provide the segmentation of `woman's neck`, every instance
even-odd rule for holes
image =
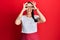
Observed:
[[[31,17],[32,17],[31,13],[28,13],[26,16],[30,18]]]

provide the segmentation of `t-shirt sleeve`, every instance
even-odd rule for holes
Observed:
[[[38,15],[34,15],[35,19],[39,18],[39,16]]]
[[[23,16],[22,17],[18,17],[17,20],[22,20]]]
[[[20,20],[24,21],[23,20],[25,19],[25,15],[23,15]]]

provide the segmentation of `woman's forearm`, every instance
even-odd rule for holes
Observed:
[[[24,10],[22,10],[18,16],[16,20],[16,22],[21,20],[21,18],[23,14]]]
[[[36,9],[38,14],[41,21],[44,22],[46,21],[46,19],[42,13],[40,12],[38,8]]]
[[[24,10],[22,10],[19,15],[18,17],[22,17]]]
[[[21,18],[23,14],[24,10],[23,9],[15,21],[16,26],[17,25],[20,25],[21,23]]]
[[[23,12],[27,9],[25,8],[26,2],[23,6],[23,8],[19,15],[18,16],[15,21],[16,26],[17,25],[21,24],[21,19],[22,21]]]

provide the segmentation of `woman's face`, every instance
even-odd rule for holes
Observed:
[[[27,8],[27,12],[32,12],[33,9],[33,5],[30,3],[29,2],[26,6]]]

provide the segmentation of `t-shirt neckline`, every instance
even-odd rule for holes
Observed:
[[[29,18],[29,19],[33,17],[27,17],[25,14],[25,17]]]

